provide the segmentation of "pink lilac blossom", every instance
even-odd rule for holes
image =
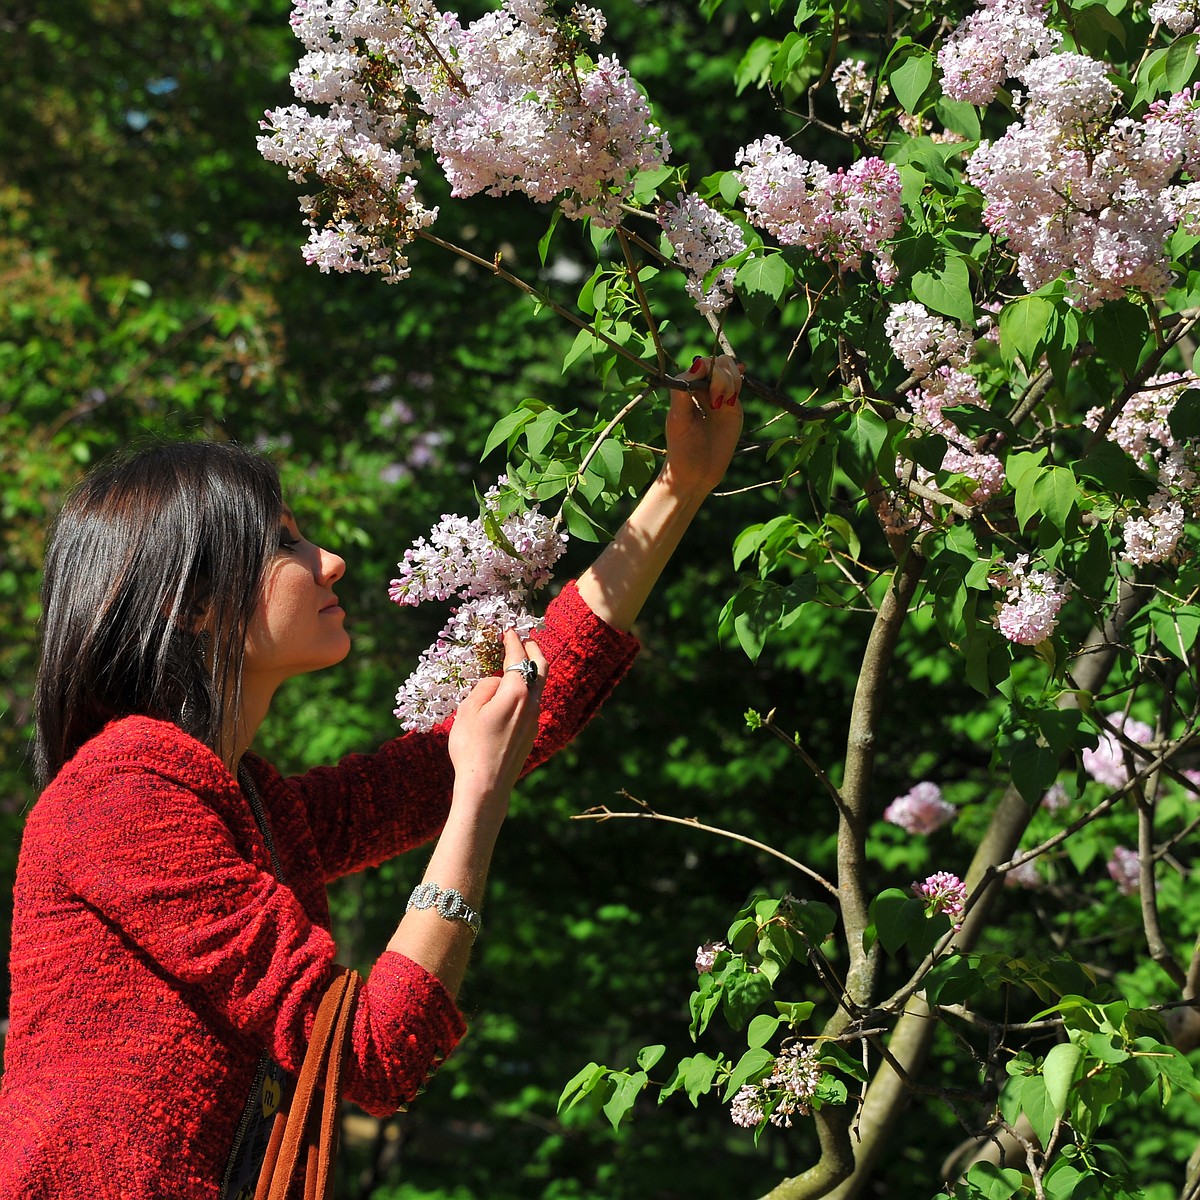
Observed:
[[[1034,55],[1047,54],[1061,39],[1061,35],[1047,28],[1045,21],[1046,0],[985,0],[984,4],[960,23],[938,52],[938,64],[942,74],[942,90],[951,98],[979,105],[991,103],[1005,79],[1015,75]]]
[[[913,895],[925,902],[927,918],[939,913],[944,913],[951,918],[952,927],[957,930],[961,928],[961,918],[966,900],[966,886],[956,875],[942,871],[929,876],[922,882],[913,882],[912,887]]]
[[[1068,585],[1052,572],[1029,570],[1029,556],[1021,555],[1011,562],[1002,563],[1000,569],[988,579],[992,586],[1006,590],[1006,602],[999,607],[994,619],[995,624],[1005,638],[1017,644],[1036,645],[1048,638],[1057,626],[1057,615],[1067,596]]]
[[[1152,105],[1142,121],[1111,115],[1120,95],[1101,62],[1076,53],[1056,53],[1034,58],[1016,71],[1028,94],[1013,93],[1021,117],[997,141],[982,143],[968,163],[968,176],[985,196],[984,224],[1009,240],[1022,281],[1032,291],[1065,273],[1071,302],[1084,310],[1134,290],[1155,297],[1163,295],[1172,281],[1165,242],[1188,212],[1185,198],[1191,185],[1177,181],[1180,169],[1191,171],[1200,155],[1200,104],[1187,91]]]
[[[567,537],[536,509],[501,516],[498,497],[507,480],[503,478],[484,495],[484,514],[474,520],[446,514],[427,538],[420,538],[405,553],[398,578],[392,581],[388,594],[395,603],[409,605],[455,597],[460,600],[436,640],[421,654],[416,668],[397,691],[395,714],[406,730],[428,730],[451,714],[478,680],[499,669],[502,661],[501,641],[504,630],[513,627],[524,640],[538,624],[529,611],[530,595],[550,581],[551,567],[563,551]]]
[[[1110,877],[1116,884],[1120,894],[1126,896],[1136,895],[1141,889],[1139,855],[1134,851],[1122,846],[1116,846],[1106,865]]]
[[[676,203],[664,202],[658,209],[659,223],[673,248],[675,260],[683,267],[688,277],[686,289],[701,314],[721,312],[732,299],[736,269],[731,266],[718,272],[706,292],[704,285],[705,278],[715,267],[745,249],[745,238],[741,229],[734,221],[713,209],[696,195],[680,193]]]
[[[811,1114],[811,1102],[820,1084],[823,1071],[818,1061],[818,1051],[813,1047],[794,1044],[782,1049],[777,1057],[772,1074],[764,1080],[762,1086],[767,1089],[777,1089],[775,1107],[769,1119],[770,1123],[778,1127],[791,1127],[793,1115],[806,1116]]]
[[[563,22],[555,18],[550,0],[506,0],[501,8],[466,26],[428,0],[295,0],[291,24],[306,49],[290,79],[299,104],[268,111],[257,146],[266,159],[283,164],[294,181],[317,180],[322,190],[302,204],[311,233],[304,257],[323,270],[379,272],[390,283],[409,275],[406,248],[438,215],[417,198],[418,153],[431,147],[456,196],[520,190],[536,200],[559,200],[565,215],[613,223],[638,171],[660,165],[670,150],[665,135],[651,120],[648,105],[627,71],[610,55],[589,64],[578,52],[577,37],[599,38],[605,22],[595,8],[579,7]],[[329,106],[326,115],[310,111],[307,104]]]
[[[714,941],[702,945],[696,950],[695,967],[698,976],[711,972],[717,955],[723,951],[728,950],[727,944],[722,941]]]
[[[1028,889],[1036,889],[1042,886],[1043,881],[1037,866],[1036,860],[1030,859],[1004,874],[1004,885],[1008,887]]]
[[[978,383],[972,375],[956,366],[941,365],[926,376],[921,387],[907,394],[906,398],[912,410],[914,432],[936,432],[946,440],[947,446],[940,465],[940,470],[968,477],[975,485],[970,497],[972,503],[982,503],[999,491],[1005,479],[1004,466],[996,455],[976,451],[973,445],[967,443],[955,425],[943,416],[944,408],[959,406],[982,406],[983,402]],[[927,339],[931,354],[934,337],[940,337],[936,353],[949,352],[956,358],[969,354],[967,335],[932,331]],[[932,474],[923,468],[899,458],[896,471],[902,480],[911,475],[920,483],[932,482]],[[914,365],[922,363],[914,340],[900,343]]]
[[[1197,467],[1200,457],[1194,444],[1177,442],[1169,426],[1174,407],[1184,392],[1200,384],[1200,379],[1190,373],[1153,376],[1127,401],[1108,426],[1105,436],[1142,465],[1157,468],[1160,486],[1145,505],[1122,514],[1123,536],[1122,559],[1135,565],[1167,561],[1174,556],[1184,532],[1185,519],[1197,512]],[[1098,407],[1089,411],[1083,420],[1086,427],[1095,431],[1103,427],[1106,417],[1105,409]]]
[[[1082,763],[1085,770],[1095,781],[1115,789],[1124,786],[1131,777],[1126,761],[1126,752],[1118,737],[1118,733],[1138,745],[1147,745],[1153,738],[1153,729],[1144,722],[1122,715],[1117,715],[1108,719],[1107,724],[1112,727],[1101,730],[1099,744],[1095,749],[1085,748],[1082,752]],[[1135,770],[1139,767],[1140,755],[1133,755]]]
[[[895,266],[884,244],[896,235],[903,221],[900,175],[896,167],[877,158],[862,158],[847,170],[832,171],[795,154],[778,136],[770,135],[739,149],[735,161],[742,169],[738,176],[743,186],[743,205],[751,223],[770,232],[784,245],[802,245],[826,261],[836,262],[839,270],[860,270],[864,256],[873,256],[876,275],[885,285],[895,280]]]
[[[764,1120],[767,1097],[763,1090],[757,1085],[746,1084],[742,1086],[731,1103],[730,1118],[735,1125],[746,1128],[754,1128]]]
[[[931,781],[923,781],[918,783],[908,792],[892,801],[883,812],[883,819],[911,833],[926,835],[937,830],[953,818],[957,811],[954,806],[944,800],[940,787]]]
[[[1056,812],[1067,806],[1070,800],[1064,785],[1059,781],[1055,781],[1043,795],[1041,801],[1041,807],[1050,812]]]

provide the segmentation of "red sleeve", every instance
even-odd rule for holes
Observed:
[[[234,786],[195,789],[191,775],[151,769],[143,763],[110,762],[79,773],[72,795],[94,797],[77,813],[60,849],[62,884],[89,905],[158,971],[190,990],[197,1005],[262,1044],[288,1071],[298,1072],[319,1001],[330,974],[336,951],[330,934],[310,919],[294,892],[248,858],[235,835],[239,819],[220,810],[242,801]],[[435,1065],[450,1052],[465,1030],[460,1013],[438,980],[409,959],[389,951],[380,958],[360,994],[354,1029],[352,1061],[347,1064],[345,1094],[369,1112],[390,1114],[413,1097]]]
[[[305,808],[326,881],[374,865],[435,837],[442,830],[449,808],[454,776],[447,749],[450,720],[426,733],[413,733],[387,742],[373,754],[351,754],[332,767],[322,767],[283,781]],[[571,581],[548,606],[542,629],[534,635],[548,662],[548,674],[542,695],[538,735],[523,773],[532,770],[570,742],[597,712],[632,662],[640,645],[634,636],[611,627],[594,614]]]

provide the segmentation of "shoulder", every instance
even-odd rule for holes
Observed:
[[[134,774],[151,775],[192,790],[225,790],[235,782],[226,767],[211,749],[169,722],[143,716],[131,716],[112,721],[80,748],[49,785],[47,795],[92,786],[99,777],[106,779]]]

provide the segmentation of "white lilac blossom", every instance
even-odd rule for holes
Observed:
[[[695,968],[698,975],[702,975],[711,972],[716,958],[719,953],[730,948],[722,941],[715,941],[704,944],[697,948],[695,962]]]
[[[673,249],[675,259],[689,276],[686,289],[701,314],[721,312],[731,302],[736,268],[729,267],[719,271],[706,291],[704,284],[706,276],[718,265],[745,249],[745,237],[740,227],[731,219],[713,209],[697,195],[680,193],[676,203],[663,202],[658,211],[659,223]]]
[[[987,0],[957,26],[938,53],[938,64],[942,72],[942,89],[949,97],[978,105],[990,103],[1005,80],[1013,76],[1035,55],[1047,54],[1060,40],[1061,35],[1047,28],[1045,21],[1045,0]]]
[[[500,8],[465,26],[427,0],[295,0],[291,25],[306,49],[290,79],[299,103],[267,111],[258,144],[263,157],[286,166],[293,181],[315,181],[321,190],[301,203],[311,233],[304,257],[324,271],[378,271],[390,283],[408,276],[406,248],[438,215],[417,196],[421,154],[431,150],[456,196],[521,191],[536,200],[559,200],[566,216],[613,223],[638,171],[660,165],[669,151],[666,137],[651,119],[648,104],[627,71],[610,55],[589,62],[580,52],[579,39],[599,40],[605,20],[597,9],[581,5],[559,21],[549,0],[506,0]]]
[[[908,301],[890,305],[885,324],[885,332],[894,355],[913,376],[922,380],[940,366],[962,367],[970,358],[973,341],[972,335],[959,329],[948,320],[932,315],[920,302]]]
[[[1195,0],[1155,0],[1149,11],[1150,18],[1153,22],[1166,24],[1176,36],[1189,33],[1195,28],[1200,16],[1200,4]]]
[[[1126,896],[1136,895],[1140,890],[1140,862],[1137,852],[1122,846],[1116,846],[1106,865],[1110,877],[1116,884],[1120,894]]]
[[[395,714],[406,730],[428,730],[451,714],[478,680],[498,670],[502,663],[502,635],[511,627],[525,640],[538,624],[529,611],[530,595],[550,581],[551,567],[563,551],[567,537],[536,509],[502,516],[499,510],[500,490],[507,481],[503,478],[484,495],[483,515],[474,519],[446,514],[427,538],[420,538],[404,553],[399,576],[390,583],[389,597],[398,604],[415,605],[428,600],[460,600],[435,642],[423,652],[414,671],[397,691]]]
[[[944,913],[951,918],[952,927],[957,930],[961,928],[961,918],[966,900],[966,886],[956,875],[942,871],[929,876],[922,882],[914,882],[912,886],[913,895],[925,902],[927,918],[940,913]]]
[[[833,172],[796,154],[777,136],[770,135],[739,149],[735,161],[742,169],[737,175],[744,189],[742,199],[749,222],[772,233],[783,245],[802,245],[826,261],[836,263],[839,271],[859,270],[866,255],[873,256],[876,276],[886,285],[895,281],[896,268],[885,244],[897,234],[903,221],[900,174],[895,166],[875,157],[862,158],[851,167]]]
[[[1101,730],[1097,748],[1084,748],[1081,756],[1084,769],[1096,781],[1114,789],[1124,786],[1131,777],[1126,761],[1126,751],[1118,734],[1138,745],[1147,745],[1153,738],[1153,728],[1141,721],[1121,714],[1107,719],[1107,724],[1112,727]],[[1139,764],[1140,755],[1130,751],[1136,770]]]
[[[883,819],[912,833],[925,835],[935,831],[954,817],[957,811],[954,806],[944,800],[940,787],[931,781],[923,781],[918,783],[908,792],[892,801],[883,812]]]
[[[1058,614],[1069,590],[1066,582],[1052,572],[1029,570],[1029,555],[1020,555],[1014,561],[1002,563],[1000,569],[988,579],[990,584],[1005,590],[1006,598],[994,617],[996,626],[1008,641],[1024,645],[1036,645],[1048,638],[1057,626]]]

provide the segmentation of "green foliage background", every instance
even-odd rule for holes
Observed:
[[[343,595],[356,652],[341,668],[294,682],[280,695],[259,747],[285,769],[300,769],[392,736],[391,694],[441,620],[388,604],[385,588],[397,556],[443,512],[464,512],[504,466],[501,453],[477,461],[494,422],[531,397],[590,425],[614,406],[583,366],[559,371],[574,332],[489,276],[418,243],[410,281],[389,289],[373,279],[322,276],[302,265],[294,186],[258,157],[253,141],[263,109],[288,101],[287,75],[297,56],[283,0],[59,0],[52,9],[17,0],[0,17],[6,75],[0,86],[0,754],[0,894],[8,905],[23,811],[33,799],[27,759],[37,620],[37,577],[47,522],[71,483],[105,452],[143,435],[235,438],[271,454],[308,535],[344,553],[350,565]],[[647,1200],[758,1195],[816,1157],[811,1125],[753,1135],[733,1127],[722,1105],[642,1101],[637,1122],[612,1132],[589,1100],[557,1116],[561,1086],[587,1061],[631,1063],[642,1045],[664,1043],[671,1063],[687,1053],[693,946],[722,937],[732,914],[757,893],[809,895],[810,884],[746,845],[647,820],[575,821],[571,817],[630,792],[659,811],[741,831],[832,877],[836,815],[829,798],[780,741],[745,724],[745,710],[771,711],[820,764],[841,761],[869,610],[806,605],[785,629],[772,629],[755,667],[717,624],[737,585],[728,550],[743,529],[810,503],[804,478],[764,490],[761,466],[737,459],[724,496],[703,511],[637,629],[645,648],[629,680],[575,745],[521,787],[495,862],[485,922],[464,1000],[473,1031],[412,1111],[386,1124],[350,1123],[343,1194],[394,1200]],[[758,83],[772,71],[771,2],[605,0],[611,48],[647,89],[693,179],[730,165],[737,146],[785,121]],[[932,869],[955,869],[997,791],[992,750],[1006,727],[1003,705],[981,706],[924,607],[905,626],[879,736],[875,813],[916,779],[936,777],[965,810],[956,830],[918,841],[875,819],[870,842],[881,885],[902,888]],[[1155,968],[1141,958],[1137,909],[1103,877],[1104,834],[1054,879],[1053,906],[1004,895],[982,952],[1106,944],[1105,971],[1141,1004],[1161,998]],[[559,225],[546,271],[533,253],[550,213],[522,201],[445,203],[436,232],[541,283],[571,305],[592,255],[583,230]],[[350,881],[333,898],[344,956],[366,967],[383,946],[420,871],[421,854]],[[903,1115],[875,1194],[926,1198],[940,1185],[942,1160],[966,1134],[947,1105],[925,1105]],[[1198,1135],[1194,1105],[1184,1095],[1151,1130],[1131,1110],[1114,1127],[1148,1197],[1165,1196]],[[982,1087],[969,1055],[943,1030],[924,1081],[970,1100]],[[708,331],[676,296],[653,297],[677,358],[710,350]],[[777,359],[791,334],[730,317],[732,343]],[[880,535],[856,517],[855,497],[831,501],[830,512],[857,524],[867,562],[887,556]],[[1034,1017],[1038,996],[999,988],[992,1016]],[[845,163],[849,150],[812,126],[803,147],[809,157]],[[794,62],[784,101],[823,68],[816,51]],[[629,437],[655,442],[662,406],[630,421]],[[849,4],[846,22],[879,31],[882,6]],[[707,1046],[736,1058],[745,1039],[712,1028]],[[561,577],[581,571],[595,546],[574,541]],[[748,429],[761,443],[770,409],[747,400]],[[804,365],[818,377],[833,337]],[[1171,934],[1190,946],[1197,919]]]

